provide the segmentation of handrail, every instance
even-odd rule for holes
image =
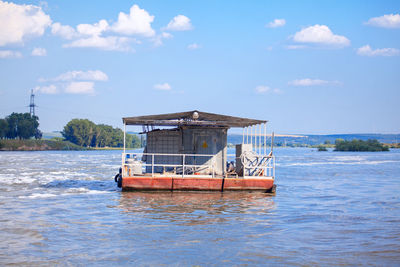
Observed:
[[[190,173],[196,173],[196,167],[198,171],[208,170],[209,175],[214,178],[215,174],[215,159],[216,155],[206,154],[187,154],[165,153],[130,152],[132,153],[122,153],[123,177],[131,174],[131,168],[133,168],[135,164],[139,164],[137,166],[143,173],[143,167],[147,169],[151,166],[151,174],[153,178],[156,172],[155,171],[155,167],[162,167],[164,174],[166,169],[173,169],[174,173],[182,176],[183,177],[190,175]],[[243,177],[275,177],[275,157],[272,155],[261,155],[255,154],[252,156],[256,157],[257,163],[256,165],[253,161],[242,162],[243,166]],[[155,158],[156,156],[182,157],[181,164],[159,163],[155,163]],[[200,157],[208,157],[211,158],[205,162],[207,163],[195,164],[187,164],[187,158],[193,158]],[[137,158],[141,156],[151,156],[151,163],[143,162],[142,159]],[[242,159],[234,154],[227,154],[227,158]],[[131,162],[127,161],[130,159],[134,160]],[[172,175],[170,171],[168,175]],[[188,171],[186,171],[192,168],[188,173]]]

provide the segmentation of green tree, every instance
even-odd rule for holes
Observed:
[[[81,146],[88,147],[92,145],[92,141],[94,137],[94,135],[96,131],[96,125],[91,121],[87,119],[74,119],[67,123],[62,132],[63,137],[67,140],[71,142]]]
[[[41,138],[41,133],[38,128],[39,124],[38,120],[40,119],[36,116],[33,116],[29,113],[13,113],[6,117],[7,126],[6,137],[12,139],[17,138],[24,139],[28,139],[32,137],[37,137]]]
[[[101,147],[110,146],[110,142],[111,144],[113,130],[114,130],[112,126],[102,124],[98,124],[97,127],[96,134],[97,132],[96,139],[96,147]]]
[[[73,119],[64,126],[64,130],[62,132],[63,137],[68,141],[81,146],[104,147],[123,147],[123,131],[118,128],[113,128],[112,126],[101,124],[97,125],[90,121],[86,119]],[[137,135],[126,134],[126,147],[131,148],[136,148],[141,146],[141,141]]]
[[[1,139],[5,138],[8,130],[8,124],[6,119],[0,119],[0,139]]]
[[[335,151],[368,151],[372,152],[381,151],[387,151],[389,150],[387,146],[385,146],[375,139],[371,139],[366,141],[354,139],[355,140],[349,141],[339,141],[335,142]]]

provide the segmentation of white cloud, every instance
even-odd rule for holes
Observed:
[[[270,22],[265,26],[268,28],[275,28],[284,26],[286,24],[286,20],[284,19],[275,19],[271,22]]]
[[[61,25],[61,24],[57,22],[58,23],[53,23],[51,27],[51,31],[53,35],[57,35],[65,39],[71,39],[77,36],[77,33],[74,28],[68,25]]]
[[[165,39],[169,39],[173,38],[173,35],[167,32],[162,32],[162,33],[158,35],[152,40],[154,45],[155,46],[157,47],[162,45],[163,44],[163,40]]]
[[[156,84],[155,83],[154,88],[160,90],[166,90],[164,91],[170,90],[172,89],[170,85],[167,83],[163,83],[161,84]]]
[[[79,24],[77,27],[77,32],[82,35],[93,36],[99,36],[109,28],[108,22],[107,21],[103,19],[104,20],[100,20],[98,23],[90,24]]]
[[[400,14],[388,14],[378,17],[374,17],[368,20],[367,25],[386,28],[400,28]]]
[[[92,24],[81,24],[77,25],[76,29],[67,25],[62,25],[59,23],[54,23],[52,26],[52,33],[65,39],[72,40],[71,42],[63,45],[63,47],[97,48],[102,50],[115,51],[128,51],[135,52],[131,47],[131,42],[141,43],[132,37],[128,37],[132,35],[139,35],[145,37],[152,37],[155,35],[155,31],[150,27],[154,19],[146,10],[140,8],[136,5],[132,5],[129,15],[120,11],[117,22],[111,25],[107,21],[103,19],[96,23]],[[168,39],[170,34],[165,33],[160,35],[160,37],[154,38],[153,42],[158,45],[162,45],[162,39]],[[119,36],[114,36],[116,32]]]
[[[24,40],[29,37],[35,37],[42,36],[45,30],[51,23],[50,17],[44,13],[41,7],[30,5],[21,5],[0,1],[0,26],[0,46],[16,43],[23,43]]]
[[[154,20],[154,16],[151,16],[146,10],[142,9],[137,5],[133,5],[130,10],[130,14],[126,14],[122,12],[119,13],[118,20],[112,27],[112,31],[122,34],[129,35],[141,35],[146,37],[150,37],[155,35],[155,31],[152,29],[151,24]]]
[[[277,88],[273,89],[268,86],[262,85],[260,85],[255,88],[255,91],[260,94],[268,93],[272,93],[279,94],[283,92],[281,90]]]
[[[134,50],[130,47],[129,43],[135,40],[130,38],[124,37],[110,36],[106,37],[96,36],[89,36],[91,37],[78,39],[68,44],[63,45],[63,47],[71,47],[92,48],[96,48],[109,51],[129,51],[134,52]]]
[[[192,50],[200,49],[201,47],[202,46],[196,43],[192,43],[194,44],[189,44],[187,47],[187,49]]]
[[[34,56],[46,56],[47,54],[47,52],[45,48],[34,48],[32,51],[31,55]]]
[[[173,31],[186,31],[194,29],[189,18],[183,15],[177,15],[172,19],[164,29],[166,30]]]
[[[304,86],[302,87],[309,86],[327,85],[331,84],[332,85],[337,85],[341,83],[337,81],[330,81],[318,79],[314,79],[306,78],[304,79],[299,79],[288,82],[289,85],[296,86]]]
[[[173,35],[167,32],[162,32],[161,36],[165,39],[168,39],[173,38]]]
[[[308,46],[302,45],[287,45],[286,48],[290,50],[292,50],[303,49],[307,47]]]
[[[259,85],[261,86],[257,86],[255,89],[257,93],[263,93],[267,92],[271,90],[270,87],[266,86],[265,86]]]
[[[75,94],[94,94],[94,82],[72,82],[66,85],[65,91],[66,93]]]
[[[51,80],[58,81],[70,81],[76,80],[97,81],[107,81],[108,79],[108,75],[103,72],[99,70],[90,70],[88,71],[72,71],[66,72],[60,75],[53,79]]]
[[[0,50],[0,58],[21,58],[22,56],[22,54],[21,53],[17,51],[7,50]]]
[[[333,34],[329,27],[325,25],[320,25],[316,25],[305,28],[298,32],[293,36],[293,41],[301,43],[307,43],[320,44],[331,45],[335,46],[342,47],[350,45],[350,40],[343,36]]]
[[[34,91],[37,92],[39,92],[45,94],[55,94],[59,93],[59,91],[55,85],[51,84],[52,85],[44,86],[39,86],[35,87]]]
[[[357,54],[363,56],[396,56],[400,55],[400,51],[399,49],[391,48],[385,48],[377,49],[373,50],[368,44],[357,49]]]
[[[95,82],[100,81],[107,81],[109,77],[105,73],[99,70],[90,70],[88,71],[71,71],[63,73],[58,76],[54,78],[48,79],[39,78],[39,82],[52,82],[52,84],[41,86],[37,86],[34,91],[40,92],[46,94],[54,94],[62,92],[70,94],[95,94]]]

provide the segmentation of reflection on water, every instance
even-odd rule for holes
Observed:
[[[122,192],[119,207],[125,212],[132,213],[136,216],[142,214],[150,215],[153,220],[159,218],[175,224],[186,225],[205,225],[224,222],[230,218],[227,214],[251,213],[255,214],[259,213],[266,214],[274,209],[274,204],[273,199],[270,195],[262,193],[234,193],[236,192],[223,193],[205,192],[207,193],[195,192],[158,192],[154,193],[128,192]]]
[[[400,150],[381,153],[352,153],[334,152],[320,153],[307,149],[276,149],[277,160],[277,195],[269,195],[261,193],[218,192],[122,192],[116,187],[113,178],[120,164],[120,151],[46,152],[0,152],[0,265],[39,265],[98,265],[102,266],[127,265],[151,266],[172,265],[230,266],[235,265],[288,265],[292,266],[325,265],[358,265],[397,266],[400,258]]]

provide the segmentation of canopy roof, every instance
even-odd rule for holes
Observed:
[[[123,118],[123,122],[127,125],[143,125],[166,126],[209,126],[232,127],[245,127],[268,122],[264,120],[259,120],[236,117],[217,114],[202,112],[196,110],[184,112],[164,114],[143,116],[131,117],[127,117]]]

